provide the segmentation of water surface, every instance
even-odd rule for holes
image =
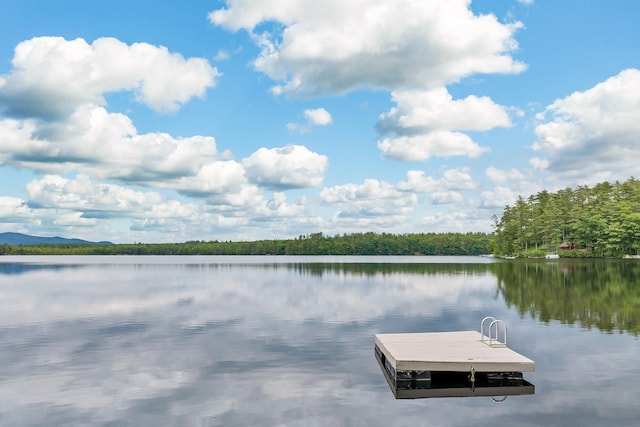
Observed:
[[[508,425],[636,425],[639,419],[640,371],[637,361],[640,356],[640,261],[502,261],[470,257],[15,257],[0,257],[0,425],[210,426],[281,425],[299,426]],[[474,330],[486,314],[508,321],[510,347],[536,361],[536,372],[524,375],[536,387],[533,396],[511,396],[499,405],[486,397],[395,400],[373,355],[374,333]]]

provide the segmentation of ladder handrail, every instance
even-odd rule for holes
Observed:
[[[495,318],[491,316],[488,316],[482,319],[480,328],[481,338],[482,342],[484,342],[484,336],[485,338],[484,329],[484,325],[487,320],[495,321],[496,320]],[[487,337],[489,337],[490,333],[490,330],[488,335],[487,333]]]
[[[499,345],[507,346],[507,324],[502,320],[497,319],[491,316],[486,316],[481,322],[481,326],[480,330],[481,336],[481,341],[485,343],[485,322],[490,321],[487,338],[488,338],[488,345],[491,347]],[[504,334],[504,342],[499,342],[499,325],[503,325]]]
[[[495,319],[490,325],[489,328],[490,333],[489,338],[489,346],[498,345],[502,345],[506,346],[507,344],[507,325],[505,321]],[[499,339],[499,332],[498,325],[500,325],[501,323],[504,327],[504,342],[500,342]],[[491,332],[492,328],[495,324],[495,339],[496,343],[492,345],[492,338],[494,338],[492,333],[491,335]]]

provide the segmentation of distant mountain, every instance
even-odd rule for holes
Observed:
[[[54,237],[47,237],[33,236],[20,233],[6,232],[0,234],[0,244],[7,244],[12,246],[19,245],[32,245],[55,244],[86,244],[90,245],[103,244],[112,244],[111,242],[105,241],[95,242],[78,239],[70,239],[56,236]]]

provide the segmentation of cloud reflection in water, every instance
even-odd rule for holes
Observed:
[[[401,425],[423,421],[426,413],[433,425],[455,425],[473,420],[487,426],[503,415],[526,423],[558,415],[550,401],[549,387],[552,382],[546,375],[533,379],[537,393],[533,400],[514,399],[497,408],[479,399],[395,402],[373,356],[373,333],[473,329],[485,313],[500,316],[517,325],[516,345],[523,345],[522,334],[555,334],[559,343],[567,336],[566,328],[551,328],[529,321],[520,321],[516,312],[507,309],[496,293],[496,280],[487,265],[427,266],[423,267],[345,266],[303,267],[290,265],[143,263],[84,263],[22,269],[19,274],[0,274],[0,424],[21,425],[37,424],[190,425]],[[544,355],[542,341],[527,344],[527,355],[548,370],[551,357],[555,368],[570,372],[571,359],[560,354]],[[609,346],[620,349],[629,343],[623,339]],[[636,413],[620,411],[622,418]]]

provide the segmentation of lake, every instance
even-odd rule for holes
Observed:
[[[640,260],[499,260],[477,257],[138,257],[132,256],[72,257],[0,256],[0,426],[96,426],[463,426],[637,426],[640,418]],[[509,347],[536,361],[536,371],[524,375],[535,387],[535,394],[509,397],[500,404],[487,397],[395,399],[374,356],[373,334],[380,333],[477,330],[486,315],[507,321]]]

